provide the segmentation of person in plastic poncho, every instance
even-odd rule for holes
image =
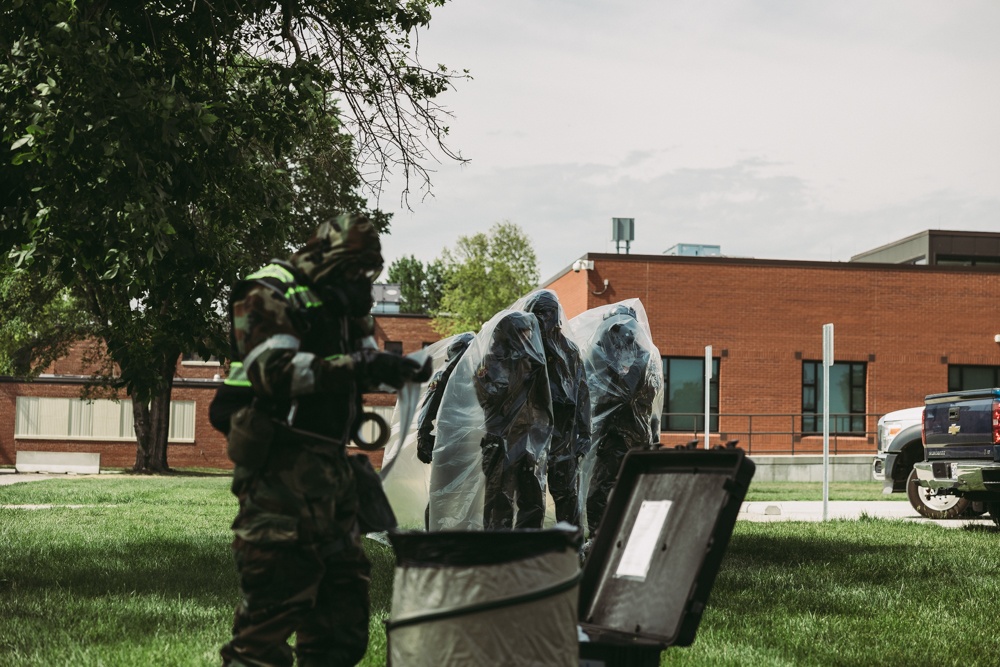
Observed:
[[[241,599],[235,612],[232,640],[220,650],[225,665],[293,665],[293,651],[286,641],[295,632],[298,665],[354,665],[365,655],[369,624],[369,565],[360,543],[356,473],[343,447],[356,431],[362,391],[384,384],[399,388],[406,381],[427,379],[430,369],[408,359],[361,346],[371,304],[371,282],[383,268],[377,231],[366,217],[355,213],[321,224],[308,243],[285,262],[276,260],[234,287],[231,308],[234,359],[242,365],[246,386],[227,386],[214,406],[216,419],[245,391],[252,393],[252,403],[231,414],[227,449],[236,464],[231,488],[239,501],[232,546],[239,577]]]
[[[391,432],[397,435],[385,449],[380,474],[384,490],[400,526],[415,526],[419,523],[426,526],[429,493],[430,467],[436,436],[434,425],[449,378],[475,335],[469,331],[437,341],[423,350],[431,360],[434,371],[429,382],[422,385],[418,394],[412,398],[412,405],[406,405],[408,398],[403,391],[399,394],[390,422]],[[406,414],[411,416],[411,423],[403,424]]]
[[[436,439],[431,468],[429,530],[530,528],[541,527],[544,515],[545,456],[552,433],[552,416],[544,353],[537,318],[530,313],[507,310],[497,314],[483,326],[455,368],[443,395],[436,423]]]
[[[625,454],[631,449],[649,448],[659,441],[659,423],[662,404],[662,371],[659,353],[651,341],[644,311],[640,322],[637,311],[641,306],[636,299],[582,314],[579,318],[590,319],[594,329],[588,343],[583,346],[591,393],[592,413],[592,433],[595,455],[592,460],[586,500],[587,523],[591,538],[595,535]]]
[[[486,433],[481,443],[485,481],[484,510],[484,529],[491,530],[517,528],[541,528],[544,516],[544,476],[536,468],[545,469],[544,452],[532,451],[532,432],[546,424],[549,435],[544,441],[546,445],[551,438],[552,412],[544,356],[539,354],[539,325],[534,315],[513,311],[498,322],[491,341],[489,351],[476,371],[474,381],[477,398],[483,408]],[[517,508],[516,522],[513,515],[515,503]]]
[[[451,338],[447,348],[444,367],[435,373],[428,384],[417,419],[417,457],[422,463],[431,464],[433,457],[433,452],[436,436],[434,432],[434,422],[437,418],[443,396],[450,378],[456,367],[475,336],[470,332],[465,332]]]
[[[582,509],[579,487],[580,482],[579,469],[580,463],[591,447],[591,410],[589,390],[579,347],[564,335],[566,320],[556,294],[550,290],[539,290],[516,302],[513,307],[533,313],[539,322],[545,353],[554,422],[554,429],[546,461],[548,487],[554,502],[556,520],[580,526]]]

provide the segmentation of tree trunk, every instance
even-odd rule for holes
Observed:
[[[149,403],[133,398],[133,413],[137,443],[136,463],[133,468],[133,472],[156,473],[168,472],[167,453],[172,385],[178,354],[168,356],[162,361],[161,373],[163,389],[153,394]]]
[[[165,391],[153,397],[150,408],[151,430],[151,440],[150,457],[151,467],[154,472],[169,472],[167,461],[167,444],[169,432],[169,425],[171,398],[171,386],[167,385]]]
[[[132,398],[134,428],[137,440],[136,460],[132,472],[150,472],[151,430],[149,406],[137,398]]]

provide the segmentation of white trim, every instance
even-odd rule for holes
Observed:
[[[45,435],[15,435],[14,440],[53,441],[85,441],[135,443],[138,439],[134,437],[128,438],[116,437],[73,436]],[[174,439],[170,438],[167,443],[191,444],[195,444],[195,439]]]

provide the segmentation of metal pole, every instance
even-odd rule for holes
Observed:
[[[712,346],[710,345],[705,347],[705,354],[704,403],[704,448],[709,450],[710,446],[709,441],[710,419],[710,385],[712,377]]]
[[[829,485],[829,405],[830,371],[833,364],[834,350],[834,326],[831,322],[823,326],[823,520],[828,521]]]

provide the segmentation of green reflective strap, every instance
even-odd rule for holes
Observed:
[[[251,387],[251,384],[246,374],[243,364],[240,362],[232,362],[229,373],[224,383],[226,386]]]
[[[275,278],[285,283],[294,283],[294,276],[285,268],[275,264],[269,264],[251,275],[247,276],[246,280],[253,280],[265,278]]]
[[[324,358],[327,361],[332,361],[341,358],[346,355],[340,354],[333,354],[335,355],[331,355]]]
[[[291,300],[300,295],[305,295],[305,298],[300,299],[305,307],[317,307],[322,306],[322,302],[318,299],[314,299],[309,287],[303,286],[293,286],[286,291],[285,295],[286,299]]]

